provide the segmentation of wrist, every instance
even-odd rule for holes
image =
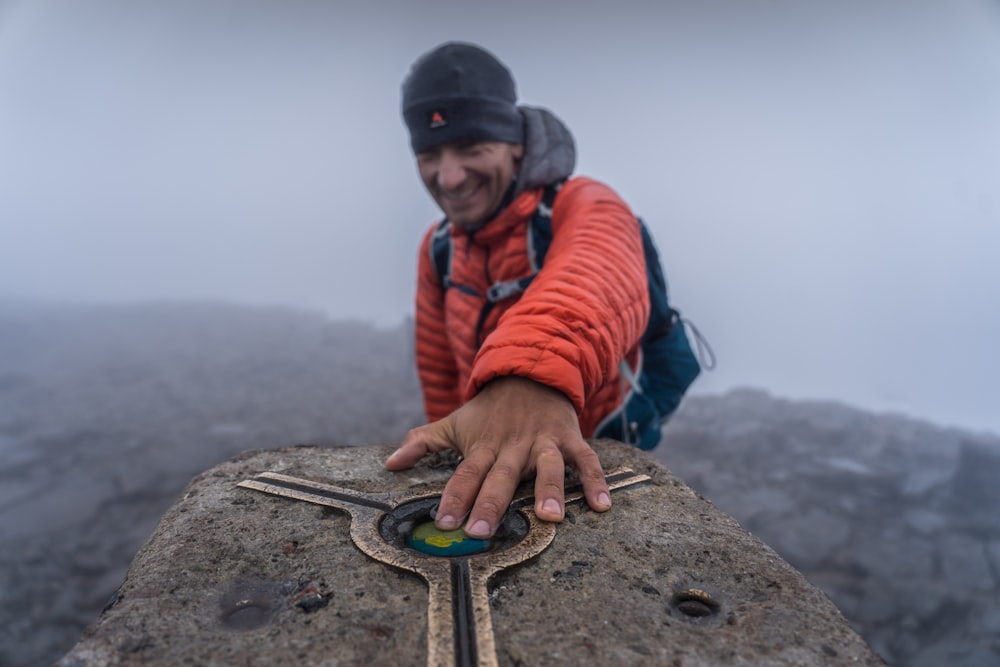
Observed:
[[[556,388],[527,377],[515,375],[496,376],[481,387],[477,395],[517,393],[523,395],[535,397],[539,400],[559,400],[564,401],[572,407],[572,402],[564,392]]]

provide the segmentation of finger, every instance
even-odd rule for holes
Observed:
[[[584,494],[591,509],[598,512],[604,512],[611,508],[610,490],[608,486],[603,468],[596,453],[585,441],[581,440],[567,453],[567,457],[578,471]]]
[[[498,459],[494,462],[480,488],[470,515],[464,529],[469,536],[482,539],[493,535],[504,515],[507,511],[520,480],[522,467],[517,452],[508,447]]]
[[[447,419],[445,419],[410,430],[403,440],[400,446],[385,462],[385,467],[389,470],[396,471],[413,467],[425,454],[442,450],[452,446],[448,435],[449,431]]]
[[[475,501],[483,482],[496,460],[496,451],[484,445],[473,449],[459,464],[444,488],[439,505],[435,525],[442,530],[453,530],[459,527]]]
[[[564,516],[564,502],[565,464],[562,454],[554,444],[550,444],[541,448],[535,461],[536,476],[535,487],[535,514],[542,520],[554,522],[560,522]]]

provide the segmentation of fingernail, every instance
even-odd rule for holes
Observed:
[[[436,521],[436,525],[443,530],[455,530],[458,526],[458,522],[454,517],[450,515],[439,517]]]
[[[606,507],[611,507],[611,500],[607,492],[601,492],[598,496],[597,500],[600,505]]]
[[[562,508],[560,504],[557,500],[551,498],[544,501],[543,505],[543,509],[547,512],[562,516]]]
[[[480,538],[489,537],[490,533],[490,526],[485,520],[478,520],[466,532],[471,537],[475,537]]]

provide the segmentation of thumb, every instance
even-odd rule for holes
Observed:
[[[451,418],[447,416],[445,419],[412,429],[407,433],[400,446],[385,462],[385,466],[388,470],[397,471],[413,467],[425,454],[436,452],[449,448],[458,448],[452,437]]]

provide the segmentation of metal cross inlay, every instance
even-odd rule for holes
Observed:
[[[395,494],[361,492],[272,472],[263,472],[251,479],[240,482],[239,487],[335,508],[346,512],[351,516],[350,535],[356,546],[374,560],[417,574],[428,584],[428,601],[427,619],[428,667],[494,667],[498,664],[489,604],[488,583],[495,574],[538,555],[547,548],[555,536],[556,524],[539,520],[532,509],[533,495],[527,491],[518,491],[489,546],[476,553],[452,556],[423,553],[408,545],[407,538],[419,522],[429,522],[441,493]],[[607,472],[606,479],[611,491],[648,480],[649,476],[623,467]],[[566,489],[566,505],[584,498],[580,484]]]

